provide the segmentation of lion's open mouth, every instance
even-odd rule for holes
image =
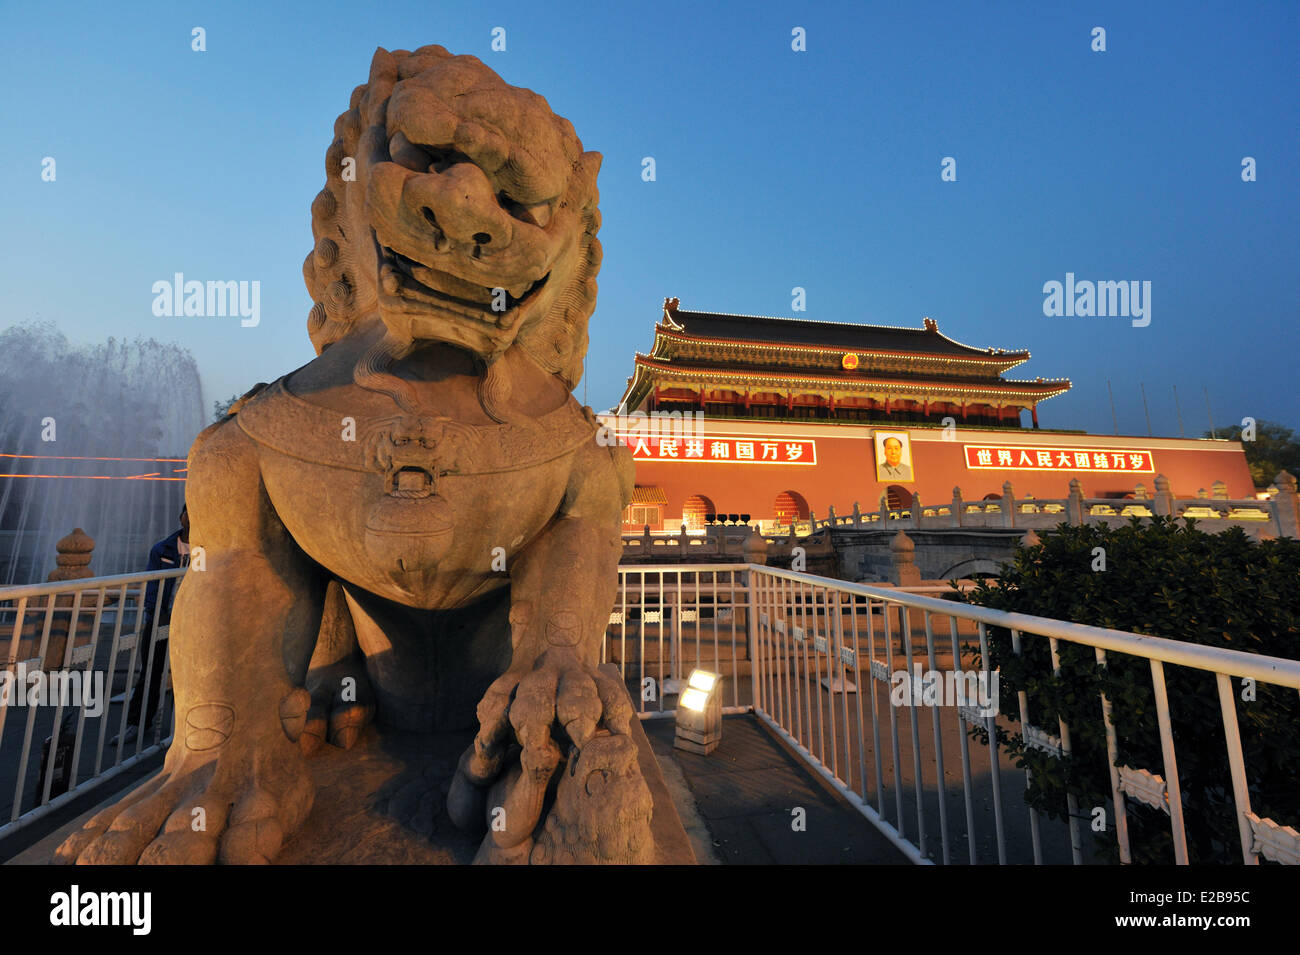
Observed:
[[[385,292],[412,301],[434,306],[449,307],[499,325],[511,324],[507,318],[518,307],[526,303],[547,283],[550,272],[530,284],[491,287],[478,285],[443,271],[431,268],[389,247],[381,245],[380,283]]]

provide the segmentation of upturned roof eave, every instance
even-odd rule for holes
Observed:
[[[859,387],[871,387],[895,389],[944,390],[1032,395],[1037,394],[1053,397],[1071,389],[1072,383],[1067,379],[1038,381],[1001,380],[991,381],[891,380],[852,376],[806,375],[787,373],[771,373],[685,366],[668,364],[639,353],[635,356],[636,371],[633,383],[628,390],[629,395],[644,372],[654,371],[665,375],[692,379],[713,378],[719,381],[750,379],[757,381],[778,380]]]
[[[957,355],[902,348],[898,349],[860,348],[845,346],[809,345],[751,338],[741,339],[726,339],[694,334],[685,329],[660,323],[655,326],[655,341],[650,354],[656,357],[667,357],[665,343],[669,341],[726,347],[770,348],[827,354],[854,354],[896,358],[920,358],[937,361],[971,361],[997,368],[1000,373],[1027,362],[1032,356],[1028,351],[1008,352],[992,354],[974,349],[957,342],[952,343],[966,350],[963,354]],[[887,329],[891,326],[850,326]],[[940,336],[951,342],[952,340],[936,332]],[[908,331],[918,331],[915,329],[898,329]]]

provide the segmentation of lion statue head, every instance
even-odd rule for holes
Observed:
[[[348,110],[335,122],[335,138],[326,154],[327,184],[312,204],[314,247],[304,263],[304,279],[314,300],[307,325],[316,353],[378,321],[384,324],[382,356],[372,357],[370,373],[390,359],[430,342],[448,343],[477,355],[487,372],[507,349],[518,345],[541,368],[560,377],[571,391],[581,377],[601,255],[596,178],[602,156],[584,150],[570,122],[554,114],[543,96],[509,85],[474,56],[454,56],[438,45],[411,51],[377,49],[367,83],[354,89]]]

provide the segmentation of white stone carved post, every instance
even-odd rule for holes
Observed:
[[[919,529],[922,527],[923,510],[921,500],[918,494],[914,494],[912,500],[911,506],[913,521],[912,521],[914,528]]]
[[[891,560],[890,581],[899,586],[918,586],[921,582],[921,576],[914,557],[915,546],[913,541],[900,529],[890,542]]]
[[[1140,482],[1135,486],[1134,495],[1135,500],[1145,500],[1149,499],[1147,489],[1143,483]]]
[[[1300,498],[1297,494],[1297,479],[1287,471],[1280,471],[1274,480],[1279,492],[1272,501],[1278,536],[1283,537],[1300,538]]]
[[[879,517],[881,522],[887,524],[889,517],[889,511],[888,507],[887,496],[882,494],[880,498],[879,507]]]
[[[765,564],[767,560],[768,545],[766,539],[755,531],[753,527],[747,527],[748,534],[742,545],[742,552],[746,563]]]
[[[1085,522],[1083,502],[1083,490],[1080,480],[1076,478],[1070,481],[1067,502],[1067,514],[1068,522],[1074,526],[1082,526]]]
[[[962,498],[961,490],[958,486],[953,488],[952,500],[950,507],[950,524],[954,527],[959,527],[963,525],[964,507],[964,502]]]
[[[837,518],[836,512],[834,506],[830,505],[828,509],[828,518],[829,526],[833,528],[836,526]],[[816,529],[814,526],[814,532]]]
[[[1154,513],[1158,516],[1172,516],[1174,512],[1174,499],[1169,479],[1164,474],[1158,474],[1155,479]]]
[[[1227,487],[1225,482],[1220,481],[1213,482],[1211,491],[1213,499],[1222,500],[1228,499]]]
[[[855,500],[853,506],[853,518],[852,516],[853,526],[856,528],[861,526],[862,517],[858,501]]]
[[[1002,511],[1003,509],[1003,526],[1009,528],[1015,526],[1015,504],[1012,483],[1008,481],[1003,483]]]

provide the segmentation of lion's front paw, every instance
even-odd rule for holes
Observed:
[[[251,864],[271,862],[279,852],[284,840],[302,824],[312,807],[314,788],[304,760],[296,745],[284,738],[277,727],[266,743],[227,741],[217,757],[200,761],[204,753],[186,749],[169,754],[167,769],[113,806],[98,813],[56,850],[55,862],[87,864]],[[186,747],[179,739],[172,746]]]
[[[604,853],[598,834],[617,812],[618,799],[585,801],[577,795],[592,774],[605,773],[605,778],[623,780],[634,777],[641,790],[632,801],[650,798],[636,767],[635,746],[628,735],[634,711],[621,683],[578,659],[568,648],[552,648],[540,656],[532,670],[521,674],[513,670],[495,682],[479,705],[480,730],[472,748],[463,755],[448,801],[448,809],[457,824],[471,831],[489,830],[479,858],[494,861],[527,861],[551,783],[564,757],[557,739],[570,743],[568,767],[583,776],[580,784],[561,782],[561,794],[572,790],[571,809],[583,805],[578,814],[592,822],[588,829],[573,828],[589,846],[583,850],[607,862],[627,852]],[[561,831],[571,830],[560,798]],[[507,761],[517,744],[518,759]],[[567,781],[571,770],[562,769]]]

